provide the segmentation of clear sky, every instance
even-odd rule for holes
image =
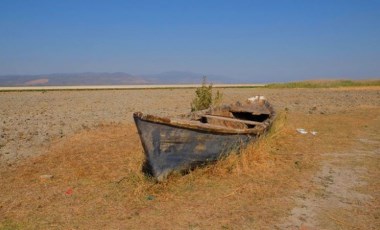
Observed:
[[[11,74],[24,74],[90,72],[125,72],[133,74],[148,74],[169,71],[189,71],[199,73],[221,75],[256,81],[283,81],[316,78],[380,78],[380,1],[360,0],[315,0],[241,1],[237,0],[163,1],[156,0],[148,1],[138,0],[134,1],[58,0],[0,0],[0,75]]]

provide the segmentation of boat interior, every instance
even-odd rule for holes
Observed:
[[[266,129],[274,118],[274,110],[268,102],[257,102],[259,101],[252,102],[248,101],[243,104],[239,102],[232,105],[225,105],[212,108],[206,110],[198,111],[183,115],[181,115],[171,118],[154,116],[152,115],[139,115],[144,117],[143,119],[154,122],[163,123],[170,125],[193,129],[226,133],[253,133],[260,132]]]

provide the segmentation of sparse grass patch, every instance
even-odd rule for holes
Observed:
[[[23,229],[22,225],[9,220],[4,220],[6,221],[0,222],[0,230],[16,230]]]

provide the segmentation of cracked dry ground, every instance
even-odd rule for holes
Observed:
[[[265,95],[285,119],[278,122],[283,127],[238,155],[234,155],[215,165],[196,170],[184,176],[172,176],[168,182],[157,184],[147,179],[141,174],[142,150],[132,119],[132,112],[139,111],[162,115],[173,115],[188,112],[194,93],[193,89],[29,92],[0,93],[0,229],[236,229],[379,229],[380,223],[380,133],[380,87],[362,88],[316,89],[223,89],[225,104],[257,95]],[[309,134],[303,135],[296,132],[297,127],[318,132],[316,136]],[[51,179],[40,179],[43,174],[54,175]]]

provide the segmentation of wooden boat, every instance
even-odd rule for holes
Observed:
[[[231,105],[226,105],[206,110],[196,112],[171,118],[148,115],[138,112],[134,113],[133,115],[138,131],[146,157],[145,171],[147,171],[159,181],[165,180],[167,176],[174,171],[187,171],[194,168],[217,160],[229,154],[232,150],[243,147],[249,142],[255,139],[269,128],[275,118],[275,113],[270,103],[265,100],[265,98],[255,97],[249,99],[244,103],[238,103]]]

